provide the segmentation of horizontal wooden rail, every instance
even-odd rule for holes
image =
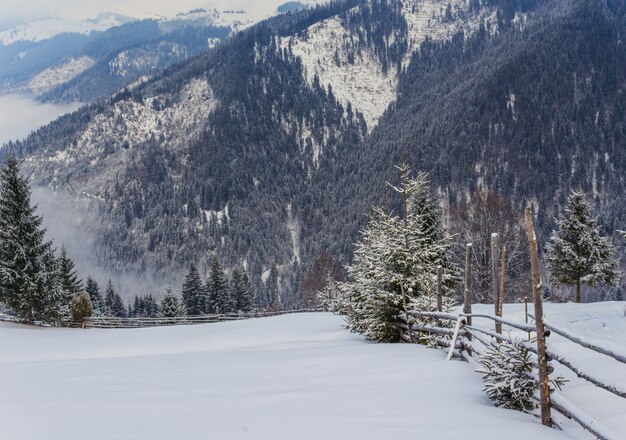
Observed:
[[[421,326],[412,324],[410,328],[414,333],[420,332],[437,334],[451,336],[453,335],[454,331],[453,329],[433,326]],[[409,326],[404,323],[399,323],[397,326],[406,331],[409,331]]]
[[[203,315],[197,315],[174,317],[134,317],[128,318],[104,316],[95,316],[87,318],[80,322],[71,321],[64,323],[68,326],[73,327],[102,328],[137,328],[161,326],[203,324],[238,320],[256,318],[277,316],[287,314],[315,312],[322,311],[318,308],[300,309],[280,311],[270,311],[238,313]]]
[[[566,417],[574,420],[582,426],[582,427],[601,440],[613,440],[621,437],[599,424],[599,422],[587,415],[559,393],[551,393],[551,404],[553,408]]]
[[[547,354],[550,359],[558,362],[572,371],[579,377],[586,380],[591,383],[598,387],[610,392],[623,398],[626,398],[626,390],[622,388],[616,386],[603,383],[602,381],[581,370],[564,357],[555,352],[548,349]]]
[[[474,318],[482,318],[489,319],[520,330],[527,332],[535,332],[535,326],[523,323],[520,323],[504,319],[497,316],[490,315],[486,314],[463,314],[458,315],[460,316]]]
[[[416,311],[412,311],[408,314],[415,317],[426,317],[435,318],[441,320],[457,321],[457,316],[448,313],[440,312],[428,312]]]
[[[544,321],[544,326],[553,332],[577,344],[596,352],[610,357],[622,363],[626,363],[626,354],[618,353],[612,350],[607,349],[582,338],[574,334],[569,331],[548,323]],[[532,319],[535,319],[533,315],[529,314]]]

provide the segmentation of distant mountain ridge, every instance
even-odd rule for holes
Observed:
[[[264,17],[280,13],[280,2],[269,1],[267,6],[253,13],[234,9],[224,10],[199,8],[170,17],[134,18],[110,12],[101,13],[93,19],[71,19],[56,17],[34,21],[0,33],[0,93],[28,93],[43,101],[67,102],[72,101],[89,102],[111,95],[123,87],[141,78],[152,75],[168,66],[181,62],[207,50],[231,34],[247,28]],[[291,8],[303,8],[315,4],[317,0],[304,0]]]
[[[525,0],[514,3],[502,0],[348,0],[269,19],[233,36],[203,54],[47,126],[24,141],[0,150],[0,159],[11,150],[23,156],[31,181],[70,195],[76,207],[95,216],[88,229],[94,234],[98,263],[119,272],[150,273],[164,281],[177,281],[190,260],[205,268],[210,254],[217,253],[229,268],[241,265],[266,298],[271,298],[275,277],[286,304],[298,304],[298,283],[315,258],[327,249],[340,262],[351,262],[353,244],[372,204],[380,203],[383,182],[397,179],[392,165],[405,160],[416,170],[427,171],[445,208],[477,188],[489,188],[506,196],[518,210],[530,203],[538,210],[538,229],[544,237],[570,188],[582,187],[594,197],[608,232],[626,223],[623,175],[626,170],[625,129],[626,51],[620,39],[626,29],[626,3],[622,0]]]
[[[71,19],[59,17],[54,17],[42,19],[30,22],[5,31],[0,31],[0,45],[7,46],[14,43],[27,41],[36,42],[48,39],[64,33],[73,33],[87,35],[93,32],[100,32],[137,20],[136,18],[110,12],[105,12],[98,14],[95,18],[85,19]]]

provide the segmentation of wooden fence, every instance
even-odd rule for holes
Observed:
[[[626,364],[626,354],[616,352],[594,343],[563,329],[544,321],[537,247],[537,242],[529,210],[526,210],[526,220],[531,258],[534,313],[529,313],[526,303],[526,322],[517,322],[502,318],[502,305],[504,297],[504,269],[502,269],[500,284],[497,280],[497,270],[493,270],[495,315],[472,313],[472,261],[471,256],[472,244],[467,244],[464,299],[462,313],[455,315],[441,312],[441,299],[437,298],[438,312],[425,312],[415,311],[407,313],[410,318],[402,317],[398,325],[404,342],[412,342],[421,338],[423,334],[434,335],[435,344],[448,348],[448,359],[460,358],[478,366],[478,359],[488,347],[498,348],[504,341],[514,345],[520,343],[502,332],[503,327],[520,331],[526,341],[520,342],[533,356],[536,369],[532,377],[538,382],[539,394],[538,401],[541,412],[542,424],[549,426],[553,425],[552,414],[553,410],[574,421],[601,440],[618,439],[618,435],[610,431],[568,400],[560,393],[550,388],[550,375],[554,370],[548,361],[554,361],[573,372],[576,376],[606,391],[622,398],[626,398],[626,389],[619,385],[607,383],[576,365],[576,362],[550,349],[546,340],[552,333],[557,334],[580,347],[609,357],[622,364]],[[497,233],[492,238],[492,267],[497,267]],[[494,331],[474,325],[474,320],[492,320]],[[428,317],[433,325],[416,325],[407,319],[424,321]],[[441,284],[441,271],[438,270],[438,279]],[[441,297],[441,285],[436,290]],[[534,321],[534,325],[528,323],[529,318]],[[447,321],[448,327],[440,324]]]
[[[212,323],[266,317],[288,314],[314,312],[322,310],[317,308],[312,308],[308,309],[302,309],[278,311],[258,311],[246,313],[219,314],[173,317],[169,318],[165,317],[139,317],[125,318],[97,316],[86,318],[82,321],[78,322],[74,321],[64,323],[65,326],[77,328],[79,327],[88,328],[137,328],[178,325],[191,325]]]
[[[577,365],[574,361],[550,349],[546,338],[554,333],[585,349],[607,356],[622,364],[626,364],[626,354],[615,352],[549,323],[544,322],[537,240],[534,229],[530,209],[525,212],[531,263],[532,285],[534,313],[529,313],[526,302],[526,322],[517,322],[502,318],[502,306],[504,299],[504,284],[506,247],[502,248],[501,271],[498,275],[498,236],[494,233],[491,238],[492,272],[494,291],[494,315],[472,313],[472,243],[466,245],[465,282],[464,297],[462,313],[455,315],[442,312],[442,268],[437,271],[437,312],[412,311],[400,318],[398,325],[403,342],[412,342],[418,340],[426,334],[437,345],[448,349],[448,360],[455,358],[463,359],[478,366],[478,358],[490,347],[497,348],[504,342],[515,345],[521,343],[534,357],[535,373],[532,377],[538,382],[539,394],[538,400],[543,425],[553,426],[552,414],[553,410],[578,423],[585,429],[600,439],[606,440],[619,438],[568,400],[560,393],[550,388],[550,375],[554,370],[548,361],[554,361],[573,372],[576,376],[605,391],[626,399],[626,389],[619,385],[606,383]],[[522,342],[513,340],[511,336],[503,334],[503,326],[520,332],[528,339]],[[494,325],[494,331],[474,325],[474,320],[491,320]],[[415,321],[424,322],[427,317],[433,325],[416,325]],[[534,326],[528,323],[529,318],[534,321]]]
[[[449,336],[447,340],[441,339],[437,340],[438,345],[448,346],[448,359],[461,358],[475,366],[479,365],[477,360],[485,351],[489,347],[497,348],[503,341],[513,344],[519,343],[513,337],[467,323],[471,320],[489,320],[501,326],[522,332],[521,335],[530,335],[534,343],[529,340],[520,343],[534,355],[536,365],[538,365],[539,352],[536,342],[536,326],[527,323],[517,322],[486,314],[468,314],[462,313],[457,316],[445,313],[413,311],[409,314],[416,318],[431,318],[437,321],[454,323],[454,328],[439,326],[410,326],[413,340],[419,339],[424,333]],[[600,439],[606,440],[619,438],[617,434],[613,433],[566,399],[561,393],[550,390],[549,408],[577,422],[584,428]],[[626,399],[626,389],[618,385],[608,384],[577,366],[575,362],[553,351],[546,347],[545,352],[546,359],[556,362],[570,370],[578,377],[606,391]],[[552,332],[561,336],[581,347],[608,356],[621,363],[626,365],[626,355],[605,348],[584,339],[556,326],[546,323],[546,337],[549,337]],[[402,322],[398,326],[404,330],[402,339],[409,342],[408,332],[409,326]],[[533,314],[528,314],[529,318],[534,319]],[[553,371],[552,365],[547,371]],[[538,382],[538,371],[535,377]]]

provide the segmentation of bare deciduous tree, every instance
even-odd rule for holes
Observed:
[[[505,283],[505,301],[516,301],[528,293],[528,274],[530,270],[530,263],[528,255],[521,215],[515,211],[508,201],[492,191],[479,190],[473,193],[468,200],[461,200],[451,207],[449,213],[450,231],[455,238],[454,254],[456,263],[462,266],[465,256],[465,243],[473,243],[473,290],[476,301],[483,303],[493,303],[493,285],[491,247],[491,233],[498,233],[500,246],[506,246]]]

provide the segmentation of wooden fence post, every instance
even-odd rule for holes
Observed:
[[[532,284],[532,288],[534,300],[535,318],[537,338],[540,402],[542,424],[548,426],[552,426],[551,414],[550,387],[548,373],[548,360],[546,352],[546,348],[543,318],[543,309],[541,291],[541,282],[539,268],[539,262],[537,240],[533,224],[531,208],[527,206],[526,211],[526,221],[528,238],[531,256]]]
[[[465,278],[464,304],[463,311],[464,314],[472,314],[472,251],[473,243],[467,243],[466,246]],[[472,325],[472,320],[471,316],[467,316],[466,321],[467,325]],[[472,338],[471,334],[467,333],[466,337],[470,342]],[[467,353],[471,356],[472,352],[470,348]]]
[[[492,273],[493,289],[494,307],[494,311],[495,315],[498,315],[499,307],[499,291],[498,268],[498,233],[491,233],[491,253]],[[500,327],[500,331],[498,331],[498,323],[496,323],[495,328],[497,333],[501,333],[501,325]]]
[[[410,321],[410,317],[408,311],[408,305],[407,296],[404,287],[405,286],[401,283],[400,287],[401,287],[402,298],[403,302],[403,306],[405,314],[405,318],[408,330],[408,334],[410,343],[414,342],[411,325]]]
[[[443,309],[443,303],[442,305],[443,299],[442,297],[443,293],[442,289],[443,279],[443,267],[438,265],[437,270],[437,311],[442,313]]]
[[[498,309],[496,312],[496,316],[503,317],[503,306],[505,294],[505,281],[506,259],[506,245],[502,245],[501,262],[500,287]],[[498,322],[496,325],[496,332],[500,334],[502,333],[502,323]]]

